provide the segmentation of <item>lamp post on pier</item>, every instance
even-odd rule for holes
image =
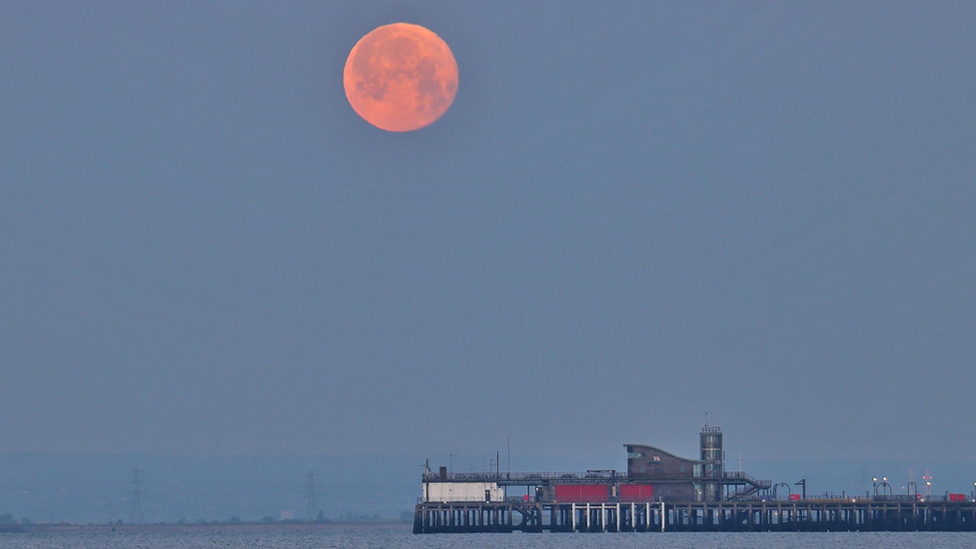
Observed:
[[[880,496],[888,496],[892,495],[892,489],[890,485],[887,481],[887,477],[883,476],[881,484],[877,482],[877,477],[874,478],[875,484],[874,493],[875,497]],[[879,495],[879,488],[881,493]]]

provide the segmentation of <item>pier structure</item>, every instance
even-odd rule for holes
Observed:
[[[778,499],[774,483],[725,468],[722,429],[705,425],[700,434],[700,459],[686,459],[649,445],[627,444],[627,471],[591,470],[581,473],[503,473],[496,468],[495,472],[455,473],[442,466],[434,473],[428,465],[423,476],[423,495],[415,508],[414,533],[514,532],[535,532],[802,531],[976,531],[976,495],[972,501],[961,494],[949,494],[944,498],[921,497],[917,493],[901,496],[875,491],[874,496],[806,497],[806,478],[797,483],[803,486],[802,494],[788,494],[788,499]]]
[[[516,501],[484,502],[421,502],[415,509],[414,533],[540,532],[668,532],[831,531],[976,531],[976,503],[969,501],[932,500],[926,501],[878,501],[871,499],[846,498],[781,501],[740,501],[669,503],[635,502],[591,503],[551,503]]]

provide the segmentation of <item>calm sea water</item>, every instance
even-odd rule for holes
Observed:
[[[0,534],[0,547],[32,549],[164,549],[268,548],[273,549],[335,548],[348,549],[658,549],[706,549],[721,548],[744,549],[810,549],[823,547],[914,549],[924,548],[969,549],[976,547],[976,533],[706,533],[698,534],[686,533],[538,534],[413,535],[407,531],[393,530],[337,530],[307,531],[174,531],[98,533],[86,532],[54,533]]]

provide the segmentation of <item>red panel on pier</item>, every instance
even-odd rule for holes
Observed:
[[[624,502],[646,502],[653,501],[653,486],[649,484],[623,484],[619,486],[619,501]]]
[[[555,485],[555,501],[562,503],[599,503],[608,501],[608,485],[602,484],[597,485]]]

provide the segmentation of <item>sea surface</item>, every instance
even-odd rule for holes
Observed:
[[[404,529],[259,530],[213,530],[182,530],[97,532],[92,531],[8,533],[0,534],[0,547],[32,549],[161,549],[166,548],[183,549],[252,548],[287,549],[321,548],[326,549],[482,549],[713,549],[722,548],[745,549],[757,548],[809,549],[826,547],[912,549],[926,548],[969,549],[976,547],[976,533],[681,533],[519,534],[465,534],[415,535]]]

